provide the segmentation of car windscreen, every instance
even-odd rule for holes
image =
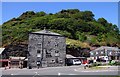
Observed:
[[[78,59],[74,59],[74,63],[75,62],[81,61]]]

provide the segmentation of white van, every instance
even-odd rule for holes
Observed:
[[[79,59],[75,59],[71,58],[72,59],[66,59],[66,64],[67,66],[74,65],[81,65],[81,61]]]
[[[81,61],[78,59],[73,59],[73,65],[81,65]]]

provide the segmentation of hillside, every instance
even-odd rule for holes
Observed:
[[[97,21],[94,17],[94,14],[90,11],[81,11],[77,9],[68,9],[66,10],[62,10],[54,14],[51,13],[47,14],[46,13],[42,11],[40,12],[28,11],[19,16],[19,17],[11,19],[3,24],[2,26],[3,34],[3,47],[8,47],[8,50],[10,45],[25,45],[23,44],[27,45],[28,41],[28,34],[31,32],[33,32],[41,30],[45,28],[51,30],[51,31],[59,33],[67,37],[67,48],[80,48],[78,49],[85,48],[89,48],[93,46],[104,46],[102,45],[111,46],[116,46],[120,47],[120,32],[116,25],[113,24],[109,22],[104,18],[99,18]]]

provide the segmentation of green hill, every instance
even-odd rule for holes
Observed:
[[[66,47],[73,47],[78,48],[76,47],[84,48],[88,48],[91,46],[104,46],[102,45],[111,46],[116,46],[120,47],[120,32],[116,25],[113,24],[109,22],[104,18],[99,18],[97,21],[94,17],[94,14],[90,11],[81,11],[77,9],[69,9],[65,10],[62,10],[54,14],[51,13],[47,14],[44,12],[43,11],[39,12],[28,11],[19,16],[20,17],[14,18],[6,22],[2,25],[3,35],[3,47],[6,47],[12,44],[12,45],[23,44],[27,44],[28,40],[28,33],[38,31],[44,29],[44,27],[45,27],[50,30],[54,32],[60,33],[68,38],[67,40],[67,44],[71,44],[70,45]],[[70,43],[68,42],[69,40],[70,42]]]

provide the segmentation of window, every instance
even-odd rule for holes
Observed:
[[[59,55],[59,51],[55,51],[55,56],[58,57]]]
[[[60,60],[59,59],[60,63],[61,63],[64,61]]]
[[[55,44],[55,47],[58,47],[58,44]]]
[[[41,53],[41,51],[39,50],[37,50],[37,53]]]
[[[41,57],[41,54],[37,54],[37,57]]]
[[[39,61],[37,61],[37,64],[41,64],[41,62]]]
[[[55,60],[50,61],[53,63],[55,63]]]
[[[38,43],[38,46],[41,46],[41,43]]]
[[[50,41],[48,41],[48,44],[50,44]]]
[[[37,50],[37,57],[41,57],[41,51],[39,50]]]
[[[58,58],[57,59],[56,57],[55,62],[58,63]]]
[[[46,51],[46,58],[52,57],[51,53]]]
[[[41,37],[36,38],[39,39],[41,39]]]
[[[52,53],[47,53],[46,56],[46,58],[52,57],[51,54]]]
[[[59,53],[59,51],[55,51],[55,53]]]

